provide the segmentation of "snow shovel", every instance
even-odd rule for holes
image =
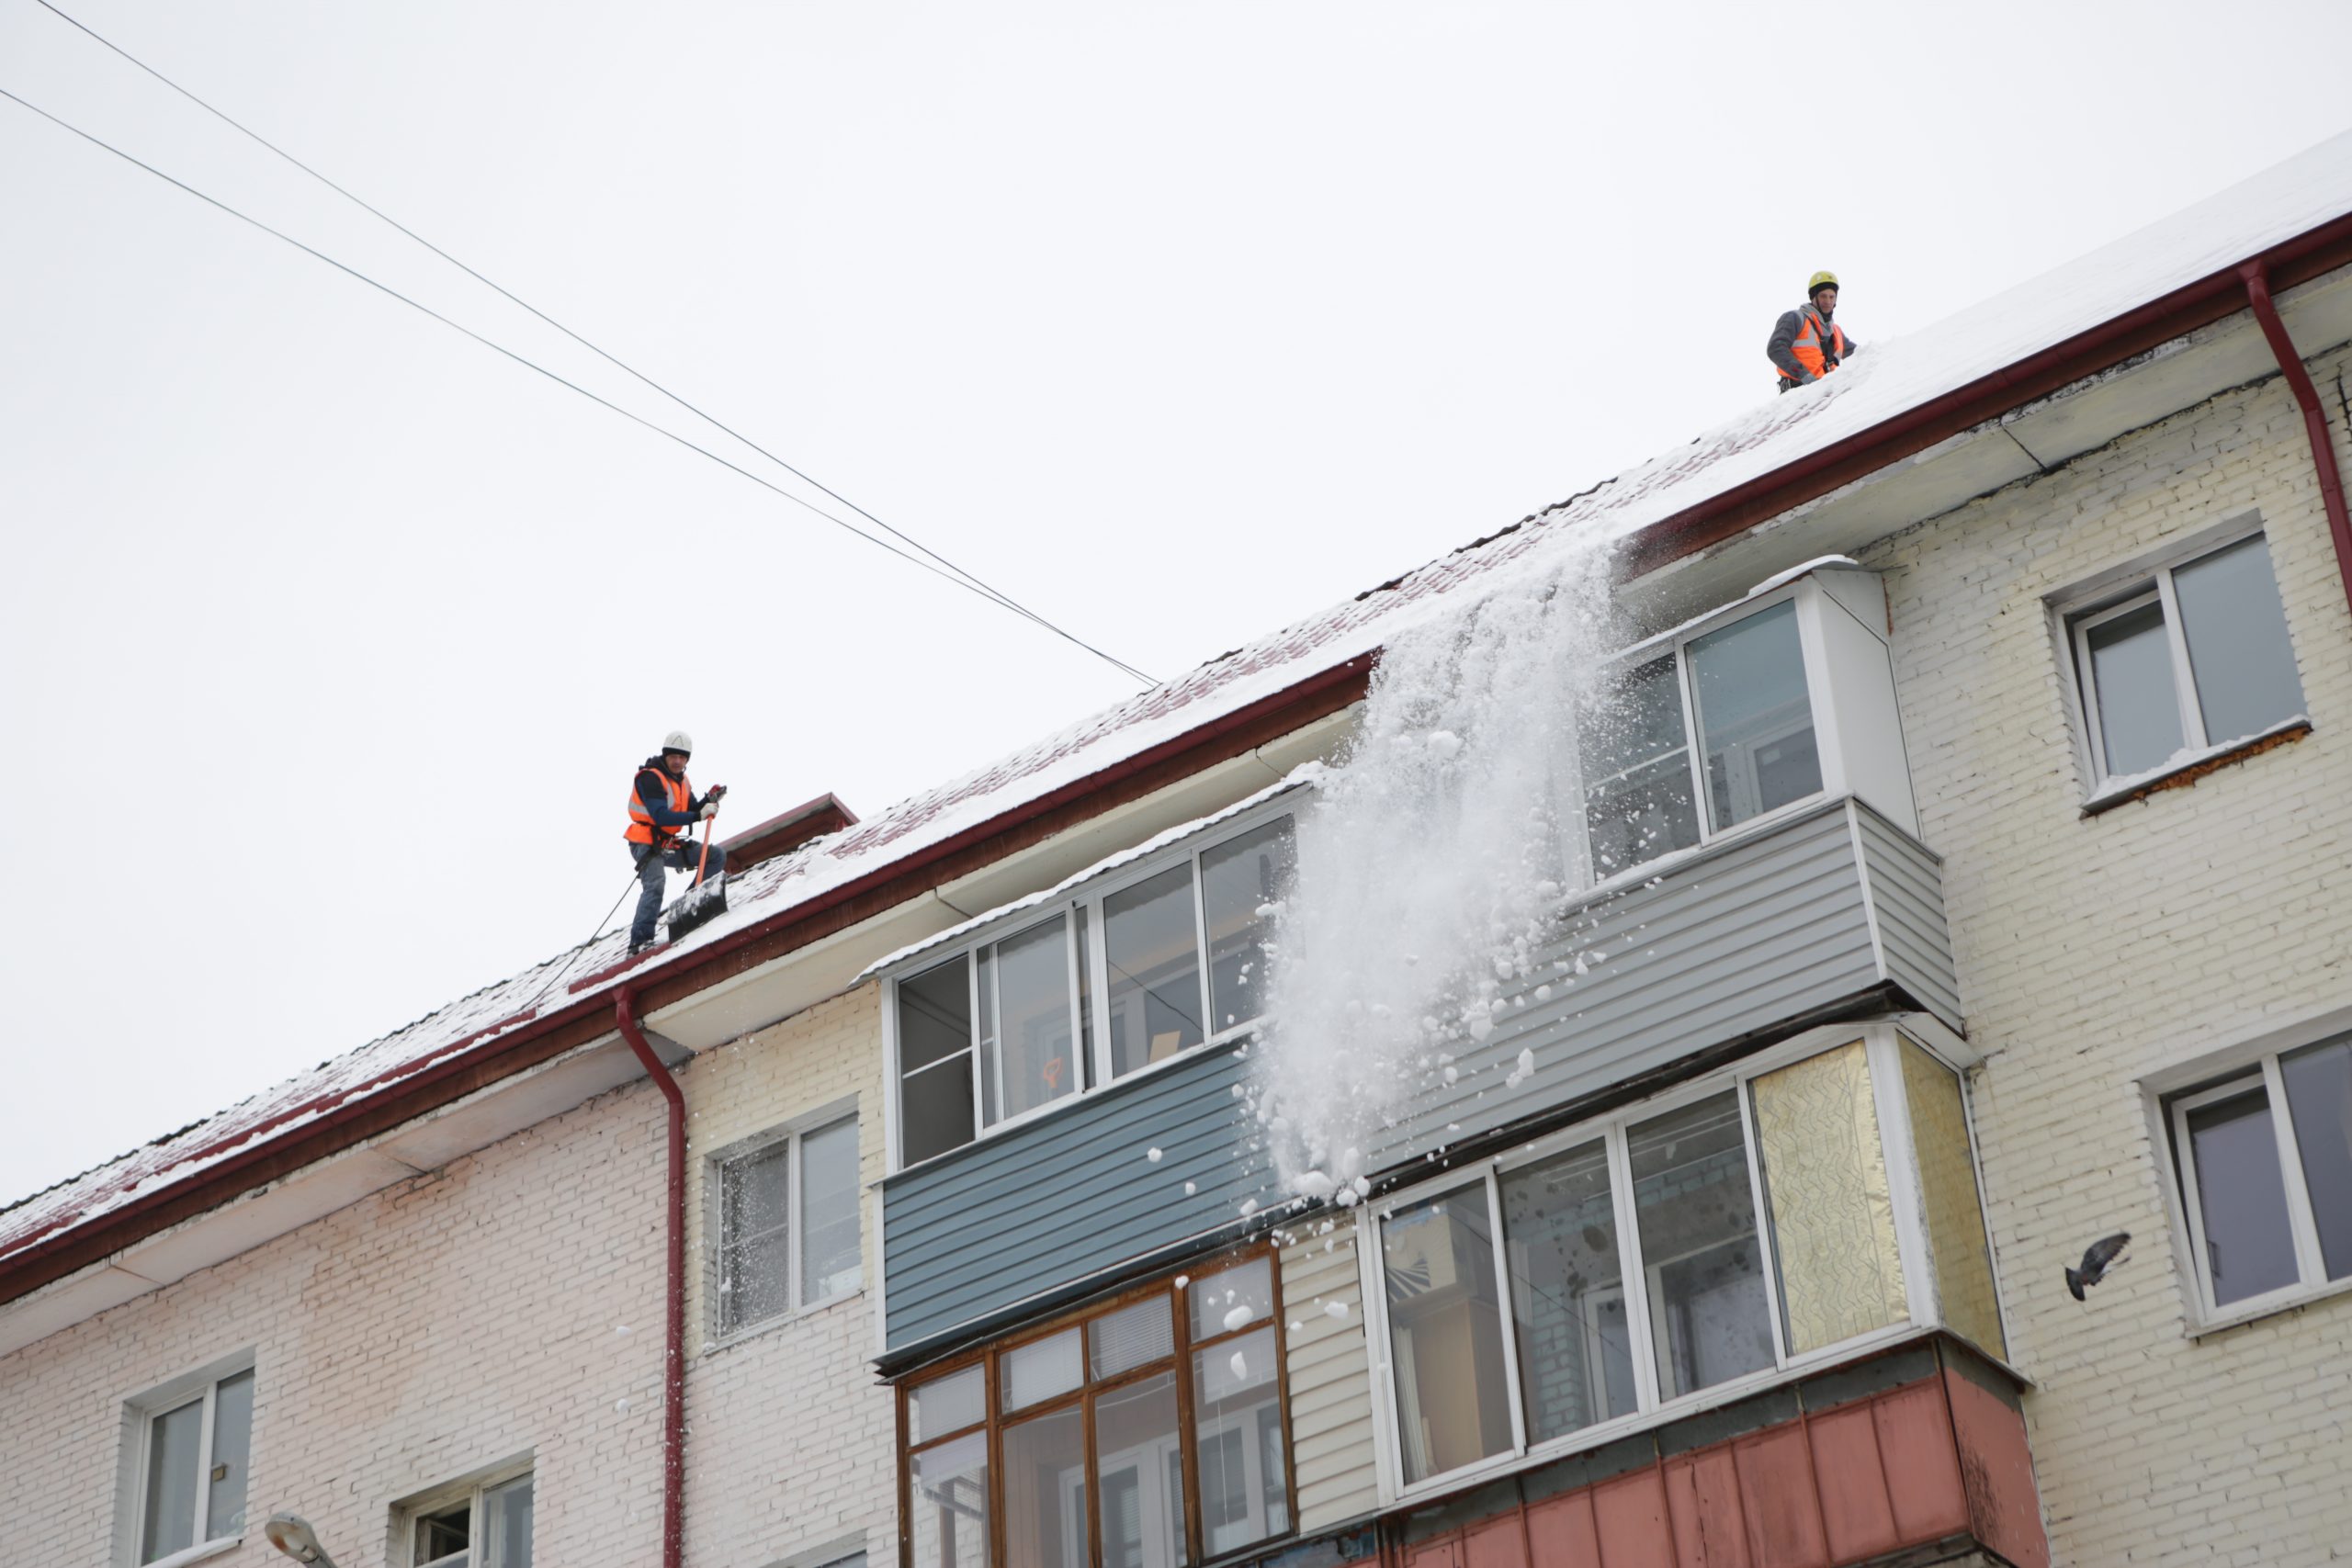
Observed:
[[[678,942],[727,909],[725,873],[706,880],[710,843],[715,833],[716,811],[704,822],[704,837],[695,881],[667,914],[669,942]]]

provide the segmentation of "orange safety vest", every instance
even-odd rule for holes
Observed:
[[[625,835],[628,841],[645,845],[668,844],[681,836],[683,829],[658,828],[635,787],[637,779],[651,773],[662,781],[668,792],[670,807],[676,812],[691,811],[692,794],[690,782],[684,778],[673,778],[663,769],[641,767],[632,781],[628,799],[630,822]]]
[[[1835,369],[1846,355],[1847,345],[1841,328],[1824,321],[1810,303],[1800,311],[1800,330],[1792,346],[1792,355],[1816,378]],[[1821,343],[1826,330],[1830,346],[1826,355]]]

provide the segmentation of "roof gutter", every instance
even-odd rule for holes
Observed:
[[[667,1163],[665,1201],[665,1324],[662,1499],[662,1568],[681,1568],[683,1558],[683,1488],[684,1474],[684,1323],[686,1162],[686,1110],[681,1087],[647,1040],[633,1011],[633,988],[624,984],[614,995],[614,1014],[617,1030],[667,1101]]]
[[[2348,606],[2352,606],[2352,513],[2348,513],[2344,487],[2324,408],[2307,368],[2287,332],[2271,296],[2268,273],[2265,262],[2258,257],[2238,268],[2254,314],[2301,409]]]

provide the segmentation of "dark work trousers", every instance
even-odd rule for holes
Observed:
[[[652,847],[630,842],[627,846],[637,866],[641,890],[628,936],[632,949],[652,942],[666,888],[665,869],[678,869],[691,875],[701,863],[701,845],[683,842],[665,851],[656,852]],[[706,878],[715,878],[722,873],[726,856],[722,845],[709,844]]]

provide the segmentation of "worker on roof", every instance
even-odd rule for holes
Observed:
[[[1781,315],[1767,346],[1768,357],[1780,372],[1779,389],[1782,391],[1823,378],[1860,348],[1833,321],[1839,284],[1834,272],[1816,272],[1808,282],[1808,304]]]
[[[687,832],[698,821],[714,817],[726,786],[715,785],[701,798],[695,797],[685,772],[693,746],[689,734],[675,730],[665,738],[660,754],[647,758],[638,772],[628,800],[629,824],[625,835],[639,877],[640,894],[630,930],[628,952],[633,955],[651,947],[666,886],[665,868],[694,873],[702,863]],[[707,875],[715,877],[724,872],[725,850],[715,842],[707,844]]]

